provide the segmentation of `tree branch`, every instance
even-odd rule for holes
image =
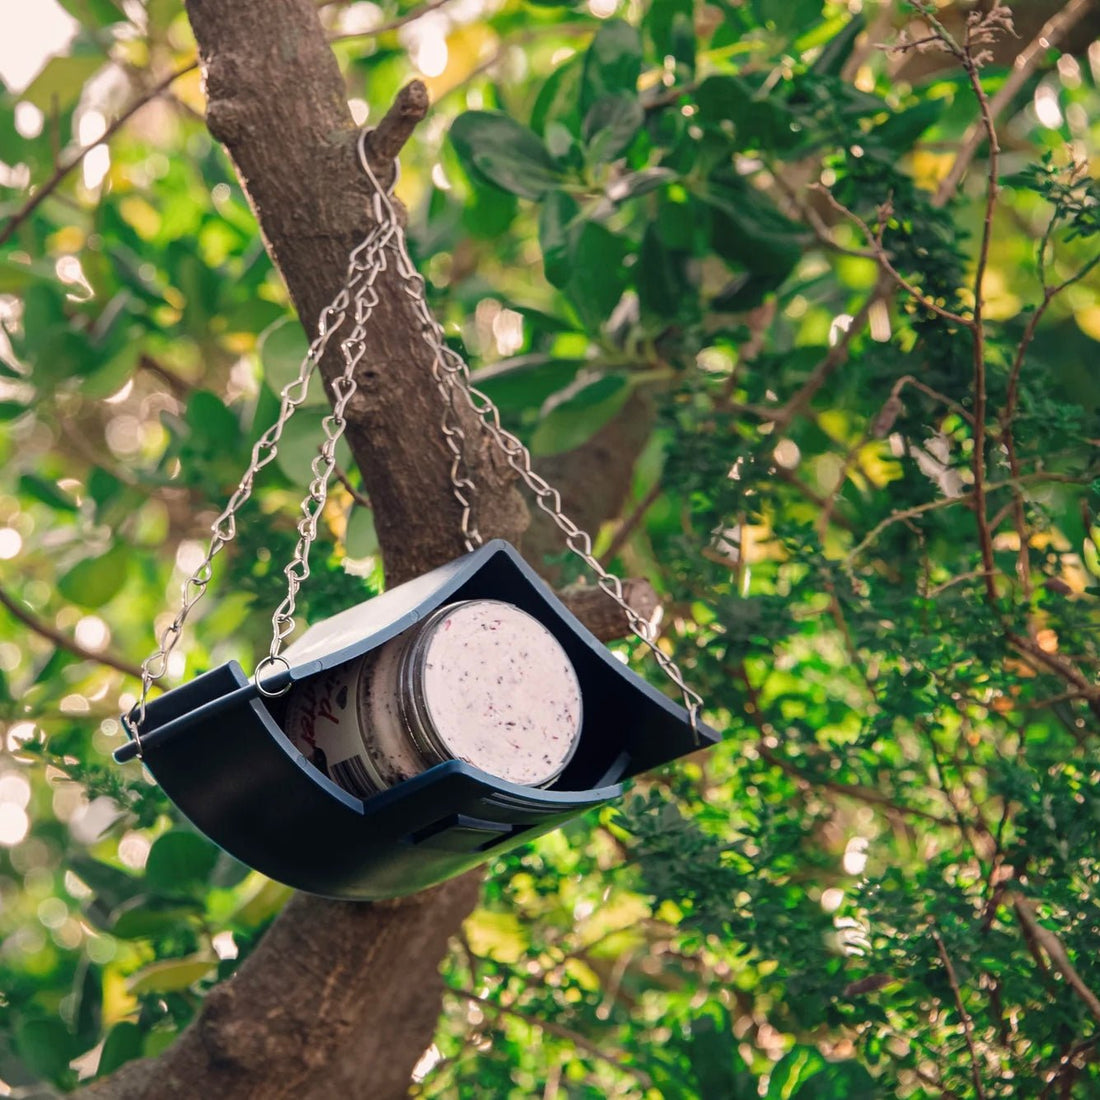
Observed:
[[[20,227],[57,188],[73,170],[77,168],[92,149],[108,141],[143,107],[163,93],[178,79],[197,68],[199,62],[193,61],[177,69],[140,96],[117,117],[97,140],[82,147],[65,163],[57,165],[53,173],[24,205],[10,218],[0,231],[0,246],[6,244]]]
[[[972,1021],[964,1006],[960,988],[955,970],[943,940],[938,932],[933,931],[933,936],[940,958],[944,965],[949,983],[964,1032],[965,1041],[970,1055],[972,1080],[974,1084],[976,1096],[981,1100],[985,1100],[986,1094],[982,1081],[980,1070],[980,1062],[974,1043]]]
[[[1100,1000],[1085,983],[1073,965],[1065,948],[1058,936],[1040,923],[1031,900],[1019,894],[1005,895],[1011,902],[1018,918],[1027,935],[1045,952],[1051,963],[1085,1004],[1092,1016],[1100,1023]]]
[[[1001,87],[989,102],[989,117],[996,121],[1041,64],[1044,58],[1093,7],[1094,0],[1070,0],[1049,19],[1016,58],[1011,72]],[[934,206],[944,206],[955,193],[970,163],[988,134],[986,120],[983,116],[973,123],[964,138],[951,168],[940,184],[934,199]]]
[[[652,1077],[642,1070],[625,1063],[622,1055],[616,1056],[577,1032],[555,1021],[534,1017],[513,1007],[502,1005],[479,996],[474,992],[451,987],[447,992],[462,998],[475,1005],[484,1012],[496,1015],[506,1015],[563,1040],[569,1043],[589,1056],[633,1077],[648,1089],[653,1087]]]
[[[74,639],[40,619],[16,600],[7,590],[0,586],[0,604],[17,620],[33,632],[57,647],[71,653],[80,659],[107,667],[139,680],[143,673],[139,666],[108,652],[95,652],[81,645]]]

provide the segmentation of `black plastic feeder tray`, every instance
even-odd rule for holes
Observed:
[[[141,735],[142,761],[184,815],[224,850],[251,867],[294,888],[335,898],[372,899],[405,895],[443,881],[623,794],[623,780],[718,741],[716,733],[701,724],[693,735],[688,713],[622,664],[574,617],[508,542],[496,540],[459,559],[312,626],[285,654],[290,669],[264,680],[265,690],[277,690],[364,655],[442,606],[460,600],[487,598],[510,602],[540,620],[566,649],[581,685],[583,724],[576,752],[561,776],[547,789],[511,784],[458,760],[444,762],[365,800],[348,793],[313,766],[280,729],[284,700],[263,697],[236,661],[227,663],[149,703]],[[114,753],[120,763],[138,755],[133,740]]]

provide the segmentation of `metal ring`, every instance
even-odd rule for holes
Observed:
[[[260,673],[266,666],[281,662],[285,671],[289,672],[291,667],[288,661],[283,656],[272,656],[268,655],[257,665],[252,678],[257,691],[266,698],[277,698],[286,694],[293,686],[292,682],[288,682],[281,690],[275,691],[266,690],[260,680]]]
[[[130,736],[136,747],[137,756],[139,760],[143,760],[143,754],[141,737],[138,724],[133,721],[133,715],[140,705],[142,710],[144,710],[144,706],[140,704],[135,704],[128,713],[121,718],[122,725],[126,731]]]
[[[375,131],[375,127],[363,127],[360,132],[358,140],[358,154],[362,168],[378,193],[391,197],[400,178],[401,168],[400,162],[396,157],[393,161],[394,169],[394,178],[389,188],[383,188],[379,182],[369,162],[366,147],[366,138]]]

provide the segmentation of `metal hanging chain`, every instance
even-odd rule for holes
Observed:
[[[259,674],[263,668],[278,661],[282,641],[293,628],[294,599],[301,582],[309,575],[308,552],[316,534],[316,523],[327,497],[327,488],[334,464],[334,449],[346,425],[342,414],[355,391],[354,370],[365,354],[364,324],[379,299],[373,285],[386,265],[383,249],[394,236],[395,222],[385,215],[386,204],[380,191],[373,198],[374,224],[365,238],[351,251],[343,287],[319,315],[316,335],[300,364],[297,377],[281,389],[279,416],[254,445],[249,466],[225,508],[211,527],[212,536],[203,559],[183,584],[180,609],[160,637],[158,647],[142,664],[142,692],[125,719],[140,749],[140,734],[152,685],[166,674],[169,660],[191,611],[204,594],[211,580],[213,559],[236,536],[238,511],[251,497],[256,475],[275,458],[286,423],[307,396],[309,382],[330,341],[354,307],[355,329],[341,345],[346,370],[333,384],[335,399],[333,411],[323,422],[326,439],[312,466],[314,475],[298,526],[299,539],[292,562],[286,567],[289,593],[273,616],[273,638],[269,654],[253,674],[260,692]]]
[[[374,225],[351,253],[343,287],[319,315],[317,333],[300,365],[297,377],[281,389],[279,416],[254,445],[249,466],[224,510],[212,526],[212,536],[204,558],[183,585],[180,611],[160,636],[158,648],[142,663],[142,691],[125,720],[141,752],[140,734],[152,685],[163,677],[186,620],[211,581],[213,558],[236,536],[236,514],[252,495],[256,474],[275,458],[285,425],[307,396],[308,384],[331,339],[351,313],[355,324],[339,345],[345,369],[332,383],[333,409],[322,422],[325,439],[311,465],[313,476],[302,504],[295,553],[284,571],[288,584],[287,595],[272,615],[272,639],[268,655],[258,664],[252,677],[258,691],[267,697],[284,693],[264,689],[260,673],[276,664],[290,667],[280,654],[283,642],[293,630],[297,591],[310,574],[308,559],[335,465],[335,449],[346,428],[345,410],[357,388],[354,373],[366,354],[366,326],[380,298],[374,284],[387,267],[386,249],[395,252],[397,273],[421,323],[421,333],[433,356],[431,371],[445,408],[441,429],[452,457],[451,488],[461,507],[461,530],[468,551],[484,544],[473,517],[472,496],[476,490],[465,457],[466,438],[456,408],[460,400],[478,414],[486,431],[536,498],[538,506],[550,516],[565,535],[566,546],[598,577],[598,585],[622,610],[635,633],[651,651],[660,667],[681,691],[695,737],[702,698],[688,686],[676,662],[658,647],[652,626],[624,600],[621,579],[604,569],[592,553],[591,537],[562,512],[560,494],[533,470],[531,455],[519,439],[501,425],[499,411],[490,398],[472,384],[466,361],[445,344],[444,333],[427,305],[424,281],[409,256],[405,235],[391,200],[392,189],[382,188],[370,165],[364,145],[370,130],[362,130],[359,141],[360,162],[374,189],[372,200]]]
[[[394,238],[397,251],[397,270],[420,321],[422,336],[433,354],[432,373],[444,402],[442,431],[452,456],[451,481],[454,495],[462,508],[461,525],[468,550],[482,545],[482,538],[472,520],[471,493],[475,490],[465,459],[465,435],[458,423],[455,406],[458,396],[479,416],[486,431],[528,488],[535,494],[537,504],[565,535],[565,545],[598,577],[597,585],[620,607],[637,637],[649,648],[663,672],[680,691],[698,744],[698,712],[702,705],[702,697],[689,686],[676,662],[658,646],[652,624],[639,615],[624,598],[621,579],[605,569],[592,553],[591,537],[563,512],[560,494],[533,469],[531,454],[521,441],[502,426],[499,411],[492,400],[472,383],[467,362],[446,344],[443,330],[427,305],[424,280],[409,256],[405,234],[398,221],[388,193],[381,187],[365,156],[361,157],[362,165],[395,228]]]

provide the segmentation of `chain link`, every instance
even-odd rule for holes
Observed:
[[[424,279],[411,260],[403,230],[395,233],[398,272],[421,323],[422,336],[433,353],[432,373],[444,403],[442,431],[452,456],[451,481],[453,494],[462,508],[461,530],[470,551],[483,543],[472,517],[471,495],[475,489],[465,460],[466,437],[457,420],[456,399],[460,397],[478,415],[485,430],[527,487],[534,493],[538,507],[548,514],[565,536],[565,545],[598,577],[597,585],[620,607],[635,634],[653,654],[660,668],[680,691],[698,744],[698,714],[703,699],[687,683],[676,662],[658,646],[653,625],[633,609],[624,597],[621,579],[605,569],[592,552],[591,537],[563,512],[560,494],[533,469],[531,453],[517,437],[502,426],[499,411],[489,396],[473,385],[468,365],[445,341],[443,330],[427,305]],[[372,182],[379,190],[377,181],[365,164]],[[382,200],[394,213],[387,196]]]
[[[334,410],[323,423],[326,439],[313,466],[313,477],[298,526],[299,538],[291,564],[286,567],[289,593],[272,617],[273,636],[269,654],[255,670],[254,680],[260,686],[259,673],[266,667],[281,660],[279,653],[283,639],[292,631],[295,597],[302,581],[309,575],[308,552],[316,534],[317,520],[327,498],[327,487],[334,465],[334,449],[346,425],[343,414],[356,386],[353,375],[356,366],[365,354],[365,324],[378,299],[373,285],[386,265],[382,249],[394,237],[395,223],[385,216],[384,194],[377,192],[373,200],[375,220],[370,232],[350,254],[344,285],[319,315],[316,334],[300,364],[297,376],[281,389],[279,415],[253,446],[249,465],[223,511],[211,526],[212,536],[202,561],[183,584],[180,610],[158,639],[158,648],[143,662],[141,694],[126,718],[140,749],[140,728],[144,724],[149,691],[164,675],[187,618],[205,592],[213,574],[213,560],[236,535],[238,511],[251,497],[256,475],[276,457],[286,423],[307,397],[308,385],[331,340],[354,307],[356,328],[340,346],[346,369],[334,384]]]
[[[212,535],[204,558],[183,585],[181,607],[170,625],[162,632],[157,649],[142,664],[142,692],[126,719],[140,750],[140,734],[152,685],[166,674],[169,660],[191,611],[212,579],[214,557],[235,537],[237,512],[251,496],[256,475],[275,458],[286,423],[306,398],[309,382],[333,337],[351,313],[354,326],[339,346],[345,369],[331,383],[333,407],[322,423],[324,439],[310,467],[313,476],[302,504],[295,553],[285,569],[288,593],[272,615],[272,639],[268,654],[257,666],[253,678],[258,690],[266,696],[281,694],[263,688],[260,672],[286,660],[280,654],[283,643],[293,630],[297,592],[310,574],[308,559],[335,465],[335,448],[346,427],[345,411],[357,388],[355,372],[366,355],[366,327],[380,298],[374,284],[388,268],[387,249],[395,253],[397,273],[420,323],[422,336],[433,355],[431,372],[444,407],[441,430],[452,458],[450,477],[452,490],[461,510],[460,528],[468,552],[484,544],[473,515],[474,484],[465,458],[468,441],[457,413],[460,401],[469,407],[512,467],[565,536],[565,545],[598,577],[597,585],[619,606],[637,636],[653,654],[660,668],[681,692],[698,743],[697,715],[703,699],[687,684],[676,662],[658,646],[653,625],[636,612],[624,598],[621,579],[607,571],[592,553],[591,537],[563,513],[560,494],[533,469],[531,454],[520,440],[502,426],[499,411],[489,397],[473,385],[466,361],[445,343],[444,333],[427,305],[424,280],[411,260],[403,230],[388,191],[377,180],[366,154],[364,129],[359,140],[360,162],[372,185],[373,228],[350,254],[344,285],[318,318],[317,333],[300,365],[297,377],[281,390],[278,418],[254,445],[249,466],[226,507],[211,527]]]

